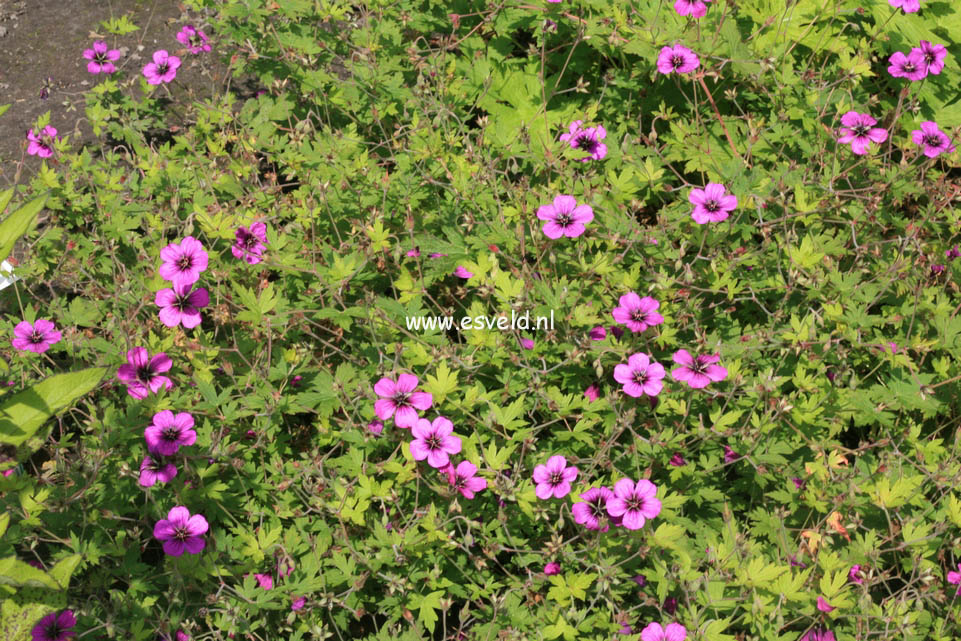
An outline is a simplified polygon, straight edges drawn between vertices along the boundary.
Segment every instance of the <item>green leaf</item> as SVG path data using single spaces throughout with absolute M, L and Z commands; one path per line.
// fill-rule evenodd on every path
M 46 194 L 31 201 L 6 217 L 0 224 L 0 262 L 10 255 L 17 240 L 29 231 L 46 202 L 48 195 Z M 4 196 L 9 200 L 5 193 L 0 199 L 1 202 Z
M 0 105 L 0 116 L 1 116 L 8 110 L 11 105 L 9 104 L 5 104 L 7 105 Z M 0 210 L 2 210 L 2 207 L 0 207 Z
M 10 188 L 0 193 L 0 213 L 2 213 L 11 200 L 14 193 L 14 189 Z
M 10 518 L 9 513 L 5 512 L 0 516 L 0 538 L 5 533 L 9 524 Z
M 31 641 L 32 637 L 31 630 L 42 617 L 55 610 L 47 605 L 35 603 L 28 603 L 22 607 L 16 604 L 10 599 L 4 599 L 0 608 L 0 639 L 7 641 Z
M 436 376 L 428 374 L 426 377 L 425 391 L 432 393 L 434 405 L 441 403 L 448 394 L 456 389 L 457 385 L 457 372 L 451 372 L 445 360 L 441 361 L 436 369 Z
M 49 571 L 49 576 L 53 578 L 60 586 L 64 590 L 68 588 L 73 572 L 75 571 L 82 559 L 81 555 L 75 554 L 60 560 Z
M 440 601 L 445 593 L 442 589 L 429 593 L 420 600 L 418 619 L 423 624 L 430 634 L 433 634 L 438 617 L 435 610 L 441 608 Z
M 106 368 L 91 368 L 79 371 L 55 375 L 14 395 L 0 406 L 0 442 L 18 446 L 31 437 L 48 419 L 69 406 L 98 385 L 106 372 Z
M 30 565 L 12 556 L 0 560 L 0 584 L 20 586 L 39 587 L 44 587 L 56 590 L 62 589 L 58 582 L 45 572 Z

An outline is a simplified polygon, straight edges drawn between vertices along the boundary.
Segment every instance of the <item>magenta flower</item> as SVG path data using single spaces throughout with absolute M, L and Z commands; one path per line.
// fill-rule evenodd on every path
M 140 466 L 140 471 L 139 484 L 143 487 L 152 487 L 158 480 L 163 483 L 167 483 L 177 475 L 177 469 L 173 463 L 162 463 L 149 454 L 143 460 Z
M 859 564 L 855 564 L 850 568 L 849 573 L 849 580 L 858 585 L 862 585 L 864 580 L 862 577 L 861 567 Z
M 186 236 L 180 244 L 172 243 L 160 251 L 160 255 L 163 262 L 158 271 L 161 277 L 165 280 L 172 282 L 175 287 L 179 285 L 191 285 L 199 279 L 201 272 L 207 269 L 208 263 L 208 256 L 201 243 L 191 236 Z
M 449 462 L 449 455 L 461 452 L 461 439 L 453 434 L 453 423 L 443 416 L 439 416 L 431 422 L 424 418 L 419 419 L 411 428 L 411 433 L 414 438 L 410 444 L 411 455 L 414 459 L 419 461 L 427 459 L 429 465 L 435 468 L 445 467 Z
M 175 56 L 170 56 L 166 50 L 157 50 L 152 57 L 153 62 L 147 64 L 143 69 L 143 75 L 147 80 L 148 84 L 153 85 L 157 85 L 170 82 L 177 76 L 177 70 L 181 65 L 181 61 L 179 57 Z
M 945 265 L 934 264 L 936 265 L 931 265 L 931 270 L 933 274 L 938 274 L 943 273 L 945 269 Z
M 686 460 L 683 457 L 680 453 L 675 452 L 669 462 L 669 465 L 677 467 L 683 466 L 687 464 Z
M 674 4 L 675 11 L 681 16 L 685 16 L 689 15 L 694 18 L 700 18 L 706 16 L 707 8 L 705 2 L 709 2 L 712 0 L 677 0 Z
M 842 144 L 850 143 L 852 152 L 857 155 L 863 155 L 867 153 L 871 141 L 878 143 L 884 142 L 888 136 L 887 130 L 873 127 L 877 121 L 868 114 L 863 114 L 853 111 L 848 111 L 841 118 L 842 125 L 838 142 Z
M 255 572 L 254 577 L 262 589 L 269 590 L 273 588 L 273 580 L 271 575 L 267 574 L 256 574 Z
M 599 125 L 595 127 L 584 128 L 580 127 L 583 121 L 578 120 L 571 123 L 569 133 L 563 134 L 560 138 L 561 141 L 567 141 L 572 149 L 579 149 L 589 154 L 589 156 L 584 158 L 578 159 L 582 162 L 586 162 L 592 159 L 597 160 L 603 159 L 607 153 L 607 146 L 601 142 L 606 136 L 606 131 L 604 127 Z
M 600 390 L 597 384 L 590 384 L 585 390 L 584 394 L 588 399 L 591 402 L 598 400 L 600 394 Z
M 212 49 L 208 43 L 208 38 L 203 32 L 188 24 L 183 27 L 176 35 L 176 38 L 179 42 L 187 47 L 189 52 L 193 54 L 198 54 L 202 52 L 208 52 Z
M 194 419 L 189 413 L 181 412 L 175 415 L 169 410 L 162 410 L 154 415 L 153 424 L 145 429 L 145 437 L 148 447 L 151 452 L 165 456 L 169 456 L 175 454 L 181 446 L 188 446 L 196 443 L 197 433 L 193 430 L 194 424 Z
M 647 296 L 641 298 L 634 291 L 619 297 L 619 306 L 612 309 L 612 316 L 616 322 L 627 326 L 632 332 L 637 333 L 645 331 L 648 327 L 663 323 L 665 318 L 655 311 L 659 308 L 659 302 L 651 297 Z
M 447 256 L 447 254 L 443 253 L 434 252 L 429 254 L 428 257 L 434 259 Z
M 835 606 L 831 606 L 822 596 L 817 596 L 817 609 L 822 612 L 828 613 L 836 609 Z
M 396 383 L 389 378 L 381 378 L 374 386 L 375 393 L 382 398 L 375 402 L 374 409 L 378 418 L 383 421 L 394 415 L 395 426 L 402 428 L 408 428 L 415 424 L 418 419 L 417 410 L 428 410 L 432 405 L 433 399 L 430 393 L 414 391 L 419 381 L 415 375 L 403 373 L 399 375 Z
M 836 641 L 834 634 L 828 629 L 818 627 L 810 630 L 801 637 L 798 641 Z
M 575 522 L 591 530 L 601 530 L 600 519 L 607 516 L 606 505 L 615 495 L 607 486 L 599 488 L 591 488 L 578 496 L 583 502 L 574 503 L 571 509 Z M 608 530 L 606 524 L 603 531 Z
M 146 349 L 142 347 L 135 347 L 127 353 L 128 363 L 118 367 L 117 378 L 127 384 L 129 396 L 139 399 L 144 399 L 150 392 L 158 393 L 161 388 L 170 389 L 172 384 L 169 378 L 159 374 L 169 371 L 172 366 L 172 361 L 165 353 L 161 352 L 150 358 Z
M 191 554 L 196 554 L 205 548 L 205 542 L 202 535 L 208 531 L 209 525 L 205 518 L 199 514 L 191 516 L 187 508 L 183 506 L 176 506 L 169 511 L 167 519 L 161 519 L 154 526 L 154 537 L 163 542 L 163 549 L 166 554 L 179 557 L 186 551 Z
M 951 153 L 955 150 L 955 146 L 951 144 L 951 139 L 943 132 L 939 128 L 935 121 L 923 121 L 921 124 L 921 129 L 912 131 L 912 139 L 915 144 L 924 146 L 924 155 L 930 158 L 934 158 L 942 153 Z
M 801 490 L 805 488 L 806 481 L 798 477 L 792 477 L 791 480 L 797 490 Z
M 12 342 L 13 347 L 22 351 L 31 351 L 37 353 L 42 353 L 48 350 L 51 345 L 60 341 L 62 335 L 60 331 L 56 331 L 54 322 L 44 319 L 38 319 L 32 324 L 27 321 L 22 321 L 15 326 Z
M 95 41 L 91 49 L 84 50 L 82 54 L 84 58 L 89 60 L 87 67 L 88 72 L 92 74 L 96 74 L 100 73 L 111 74 L 115 72 L 116 68 L 113 62 L 117 61 L 120 57 L 120 51 L 115 49 L 109 49 L 106 43 L 102 41 Z
M 947 572 L 947 579 L 948 583 L 953 584 L 959 585 L 957 590 L 956 595 L 961 595 L 961 572 L 951 571 Z M 958 563 L 958 567 L 959 571 L 961 571 L 961 563 Z
M 630 396 L 637 398 L 643 395 L 654 396 L 658 395 L 663 387 L 662 379 L 666 376 L 663 366 L 656 362 L 652 363 L 648 354 L 636 353 L 629 357 L 627 364 L 617 364 L 614 369 L 614 379 L 623 385 L 623 392 Z
M 519 342 L 522 347 L 526 350 L 532 350 L 535 345 L 534 341 L 532 339 L 518 338 Z
M 462 266 L 458 266 L 453 273 L 456 276 L 463 279 L 470 279 L 474 274 L 466 269 L 466 268 Z
M 560 565 L 555 562 L 551 562 L 546 564 L 543 571 L 545 575 L 556 575 L 560 573 Z
M 676 597 L 670 596 L 666 597 L 662 605 L 662 609 L 669 614 L 673 616 L 675 614 L 677 607 L 677 601 Z
M 944 67 L 944 61 L 947 56 L 947 51 L 943 44 L 933 44 L 928 41 L 920 40 L 920 48 L 913 48 L 911 53 L 920 52 L 925 65 L 926 74 L 939 75 Z
M 636 483 L 630 479 L 625 478 L 618 481 L 613 488 L 614 497 L 608 500 L 606 506 L 608 514 L 614 517 L 622 517 L 622 525 L 629 530 L 637 530 L 644 526 L 646 519 L 651 519 L 657 516 L 661 510 L 661 502 L 655 497 L 657 487 L 647 479 L 641 479 Z
M 633 581 L 641 588 L 645 587 L 647 583 L 646 576 L 642 574 L 639 574 L 632 577 L 632 581 Z
M 297 597 L 292 599 L 291 610 L 293 611 L 297 611 L 303 608 L 306 602 L 305 597 Z
M 729 446 L 725 445 L 724 448 L 724 457 L 725 463 L 731 463 L 740 459 L 742 457 Z
M 645 627 L 641 632 L 641 641 L 685 641 L 687 634 L 686 628 L 682 625 L 673 622 L 662 628 L 661 624 L 656 622 L 652 622 Z
M 888 71 L 891 76 L 896 77 L 905 78 L 911 81 L 915 81 L 923 79 L 927 74 L 927 65 L 925 62 L 924 53 L 918 49 L 914 49 L 907 55 L 901 52 L 897 52 L 890 56 Z
M 699 355 L 695 360 L 690 353 L 683 349 L 677 351 L 673 356 L 673 361 L 682 366 L 671 371 L 671 373 L 675 380 L 688 383 L 691 388 L 698 389 L 706 387 L 709 383 L 723 380 L 728 374 L 726 368 L 715 364 L 720 360 L 719 354 L 709 355 Z
M 607 332 L 603 326 L 596 326 L 589 331 L 589 338 L 593 340 L 598 341 L 602 340 L 606 338 Z
M 576 479 L 579 470 L 573 466 L 568 467 L 565 456 L 555 455 L 549 458 L 546 463 L 535 466 L 533 474 L 533 479 L 536 484 L 535 493 L 539 499 L 546 500 L 552 497 L 562 498 L 571 492 L 571 482 Z
M 76 624 L 76 619 L 71 610 L 65 610 L 59 613 L 54 612 L 47 615 L 41 619 L 33 628 L 31 632 L 34 641 L 63 641 L 75 635 L 75 631 L 71 630 Z
M 906 13 L 912 13 L 920 10 L 920 0 L 889 0 L 889 5 L 895 8 L 901 8 Z
M 267 240 L 266 232 L 267 228 L 265 223 L 261 222 L 256 222 L 250 225 L 249 231 L 247 227 L 239 227 L 235 233 L 236 240 L 232 248 L 232 254 L 236 258 L 245 260 L 249 264 L 256 264 L 262 261 L 262 256 Z
M 577 237 L 585 232 L 585 224 L 592 221 L 594 217 L 592 208 L 586 204 L 578 206 L 574 197 L 569 195 L 558 195 L 551 204 L 540 206 L 537 211 L 537 218 L 546 222 L 542 229 L 547 238 L 557 239 L 563 236 L 571 238 Z
M 953 248 L 945 251 L 945 255 L 950 261 L 956 258 L 961 257 L 961 249 L 960 251 L 957 244 Z
M 577 120 L 570 123 L 568 133 L 562 134 L 558 140 L 568 142 L 571 148 L 577 148 L 575 143 L 578 134 L 581 130 L 582 120 Z
M 448 482 L 467 499 L 473 499 L 476 493 L 487 487 L 487 481 L 481 477 L 476 477 L 477 467 L 465 460 L 461 462 L 455 467 L 450 463 L 445 471 L 448 477 Z
M 692 189 L 689 195 L 689 202 L 695 206 L 691 216 L 697 224 L 704 224 L 710 222 L 720 222 L 726 219 L 731 211 L 737 207 L 738 202 L 736 196 L 727 193 L 724 185 L 716 183 L 709 183 L 703 189 Z
M 381 421 L 372 421 L 368 423 L 368 430 L 372 433 L 376 435 L 380 435 L 382 433 L 384 426 Z
M 27 149 L 27 155 L 36 155 L 42 158 L 50 157 L 53 153 L 53 144 L 56 139 L 57 131 L 54 127 L 46 125 L 40 134 L 35 133 L 32 129 L 27 132 L 27 139 L 29 142 Z
M 173 288 L 168 288 L 158 291 L 155 296 L 155 303 L 161 308 L 159 314 L 160 321 L 167 327 L 174 327 L 180 324 L 186 329 L 190 329 L 200 324 L 202 320 L 199 309 L 209 304 L 209 293 L 204 287 L 191 291 L 192 284 L 182 284 Z
M 409 257 L 418 257 L 420 256 L 420 252 L 418 248 L 414 248 L 414 249 L 409 250 L 406 252 L 406 256 Z
M 694 52 L 682 45 L 677 44 L 672 46 L 666 46 L 661 49 L 657 62 L 657 67 L 660 73 L 667 74 L 674 72 L 681 73 L 688 73 L 699 67 L 699 58 Z

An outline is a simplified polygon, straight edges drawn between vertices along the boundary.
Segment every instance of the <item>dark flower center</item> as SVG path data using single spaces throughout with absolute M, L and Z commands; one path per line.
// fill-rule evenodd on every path
M 902 71 L 909 73 L 916 71 L 916 67 L 914 63 L 910 61 L 905 61 L 902 66 Z
M 40 344 L 44 342 L 45 337 L 43 333 L 37 330 L 34 330 L 30 338 L 30 342 L 34 344 Z
M 180 434 L 180 430 L 175 427 L 167 427 L 162 431 L 161 436 L 163 440 L 170 442 L 176 442 L 179 438 Z
M 940 147 L 944 144 L 940 136 L 933 134 L 929 134 L 923 137 L 923 141 L 925 145 L 933 147 Z
M 462 489 L 466 487 L 466 478 L 462 476 L 457 475 L 453 484 L 454 488 L 458 490 Z
M 555 219 L 556 224 L 563 227 L 569 226 L 573 222 L 570 214 L 565 213 L 563 214 L 558 214 Z
M 192 257 L 189 255 L 183 255 L 177 263 L 178 267 L 183 271 L 186 271 L 190 269 L 192 265 Z
M 425 439 L 428 448 L 432 450 L 439 450 L 441 447 L 441 439 L 435 435 L 433 435 Z
M 648 376 L 646 372 L 636 371 L 633 376 L 634 382 L 639 385 L 645 385 L 648 379 Z
M 712 199 L 705 202 L 704 207 L 707 211 L 711 212 L 715 212 L 719 209 L 719 205 L 718 201 Z
M 589 509 L 591 514 L 596 520 L 606 515 L 606 503 L 601 495 L 589 503 Z
M 180 541 L 186 541 L 190 536 L 188 531 L 185 526 L 182 526 L 174 528 L 173 537 L 174 538 Z
M 157 71 L 158 75 L 163 75 L 167 73 L 169 67 L 169 63 L 164 62 L 162 63 L 158 63 L 157 67 Z
M 929 51 L 924 51 L 924 59 L 926 64 L 929 65 L 935 62 L 936 58 L 933 52 Z
M 137 379 L 144 383 L 149 383 L 153 376 L 153 372 L 149 364 L 144 366 L 137 369 Z
M 640 497 L 636 495 L 632 495 L 631 497 L 626 500 L 626 503 L 628 511 L 639 511 L 643 508 L 644 504 L 644 500 Z
M 707 363 L 702 363 L 700 359 L 695 359 L 692 365 L 689 367 L 694 373 L 699 374 L 703 373 L 707 367 Z
M 677 68 L 684 64 L 684 60 L 682 56 L 676 55 L 671 59 L 672 67 Z
M 867 125 L 861 124 L 851 128 L 856 137 L 864 137 L 867 135 L 869 128 Z
M 398 408 L 410 406 L 409 399 L 410 393 L 398 393 L 393 396 L 392 400 Z
M 550 475 L 549 481 L 551 485 L 560 485 L 563 481 L 563 472 L 555 472 Z
M 243 241 L 243 246 L 248 249 L 251 249 L 256 246 L 258 242 L 258 238 L 252 234 L 247 234 Z
M 94 57 L 94 61 L 101 64 L 107 62 L 107 52 L 97 52 Z
M 631 319 L 635 322 L 645 322 L 647 315 L 645 312 L 639 309 L 634 309 L 631 314 Z
M 578 147 L 589 153 L 594 153 L 599 143 L 596 139 L 587 134 L 582 134 L 577 141 Z
M 59 624 L 56 622 L 51 622 L 46 628 L 45 632 L 47 637 L 54 640 L 58 640 L 60 635 L 64 630 L 60 628 Z
M 189 308 L 194 308 L 190 301 L 190 294 L 188 293 L 186 294 L 177 296 L 173 304 L 179 311 L 183 312 Z

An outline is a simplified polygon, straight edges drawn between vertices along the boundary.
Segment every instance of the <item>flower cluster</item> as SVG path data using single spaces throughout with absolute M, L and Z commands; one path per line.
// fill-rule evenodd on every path
M 201 243 L 191 236 L 186 236 L 180 244 L 173 243 L 164 248 L 160 253 L 163 263 L 159 269 L 159 273 L 162 278 L 172 283 L 172 287 L 158 291 L 155 296 L 155 302 L 160 308 L 159 316 L 162 323 L 168 327 L 182 326 L 188 330 L 201 324 L 200 308 L 207 306 L 210 300 L 208 291 L 204 288 L 193 289 L 194 284 L 199 280 L 200 273 L 208 267 L 208 256 Z

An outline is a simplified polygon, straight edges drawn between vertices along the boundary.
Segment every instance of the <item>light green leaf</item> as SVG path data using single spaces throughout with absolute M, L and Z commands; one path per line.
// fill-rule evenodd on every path
M 46 194 L 31 201 L 7 216 L 0 224 L 0 261 L 5 260 L 11 253 L 17 240 L 29 231 L 46 202 L 47 198 Z M 0 199 L 1 202 L 4 196 L 9 200 L 5 193 Z
M 55 375 L 14 395 L 0 405 L 0 442 L 18 446 L 31 437 L 48 419 L 69 406 L 98 385 L 106 372 L 106 368 L 92 368 L 84 370 Z
M 56 590 L 62 589 L 58 582 L 45 572 L 17 559 L 14 555 L 0 560 L 0 584 L 33 587 L 44 587 Z
M 68 588 L 72 574 L 76 569 L 82 559 L 81 555 L 75 554 L 60 560 L 50 570 L 48 574 L 64 589 Z

